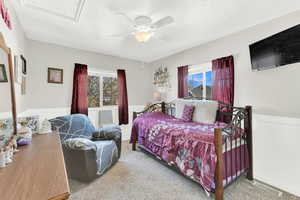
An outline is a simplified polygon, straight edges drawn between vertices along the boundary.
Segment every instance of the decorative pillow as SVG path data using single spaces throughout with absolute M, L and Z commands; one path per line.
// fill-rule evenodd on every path
M 188 105 L 187 103 L 184 107 L 181 119 L 186 122 L 191 122 L 193 118 L 194 109 L 195 109 L 194 105 Z
M 181 118 L 183 113 L 184 107 L 186 105 L 193 105 L 193 104 L 192 100 L 180 99 L 176 99 L 175 101 L 174 99 L 175 107 L 175 117 L 177 118 Z
M 193 117 L 193 121 L 196 122 L 210 124 L 214 124 L 216 120 L 216 118 L 218 107 L 218 103 L 217 101 L 205 100 L 196 100 L 194 101 L 195 109 Z
M 183 114 L 184 106 L 187 105 L 193 105 L 195 106 L 193 116 L 193 120 L 191 121 L 202 123 L 213 124 L 215 123 L 218 107 L 218 103 L 217 101 L 205 100 L 199 100 L 181 99 L 177 99 L 174 101 L 175 105 L 175 117 L 177 118 L 181 118 Z

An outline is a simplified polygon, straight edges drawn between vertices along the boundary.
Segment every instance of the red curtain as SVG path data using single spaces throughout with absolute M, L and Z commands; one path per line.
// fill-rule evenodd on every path
M 183 98 L 188 96 L 188 79 L 187 81 L 188 75 L 188 66 L 181 66 L 183 67 L 178 67 L 178 98 Z
M 212 61 L 213 81 L 212 96 L 213 100 L 215 100 L 233 106 L 234 102 L 234 60 L 233 56 L 228 56 L 230 57 L 225 57 L 217 59 Z M 230 122 L 231 120 L 231 116 L 227 116 L 219 115 L 217 120 L 220 121 L 226 122 Z M 222 111 L 230 112 L 230 110 L 226 109 L 228 110 L 224 110 Z
M 118 96 L 118 103 L 119 121 L 119 125 L 126 124 L 128 124 L 128 101 L 127 92 L 126 77 L 125 70 L 117 70 L 118 84 L 119 93 Z
M 87 72 L 87 65 L 79 64 L 75 63 L 74 73 L 73 82 L 73 92 L 71 110 L 71 114 L 76 114 L 78 113 L 88 115 L 88 104 L 87 89 L 88 85 L 87 78 L 88 73 Z

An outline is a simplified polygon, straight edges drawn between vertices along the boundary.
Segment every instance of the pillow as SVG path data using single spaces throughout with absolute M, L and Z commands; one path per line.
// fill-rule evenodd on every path
M 186 104 L 185 106 L 184 104 L 184 107 L 181 119 L 186 122 L 191 122 L 193 118 L 193 115 L 195 107 L 194 105 L 190 105 Z
M 64 146 L 69 148 L 71 149 L 88 150 L 92 149 L 96 150 L 97 147 L 95 143 L 92 141 L 88 139 L 84 138 L 71 138 L 66 140 L 65 140 L 63 144 L 64 144 Z
M 193 105 L 193 102 L 190 100 L 180 99 L 176 99 L 175 101 L 174 99 L 175 107 L 175 117 L 179 119 L 182 117 L 182 112 L 183 114 L 184 107 L 186 104 L 189 105 Z
M 180 119 L 182 116 L 183 110 L 185 105 L 194 105 L 195 107 L 193 115 L 193 121 L 196 122 L 202 123 L 213 124 L 215 123 L 218 107 L 218 103 L 217 101 L 205 100 L 199 100 L 181 99 L 178 99 L 174 100 L 176 112 L 175 110 L 175 117 Z
M 193 117 L 193 121 L 196 122 L 210 124 L 214 124 L 216 120 L 217 111 L 218 109 L 218 103 L 217 101 L 203 100 L 195 100 L 194 103 L 195 109 Z

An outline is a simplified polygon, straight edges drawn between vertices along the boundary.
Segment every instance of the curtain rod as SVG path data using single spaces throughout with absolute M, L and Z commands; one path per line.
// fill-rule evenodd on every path
M 178 67 L 183 66 L 191 66 L 204 64 L 209 62 L 213 62 L 211 61 L 215 59 L 209 59 L 211 60 L 200 63 L 192 64 L 187 64 L 181 65 Z M 241 54 L 239 53 L 234 53 L 236 54 L 231 54 L 227 56 L 218 57 L 221 58 L 230 56 L 234 56 L 232 57 L 236 58 Z M 217 59 L 219 58 L 214 58 Z

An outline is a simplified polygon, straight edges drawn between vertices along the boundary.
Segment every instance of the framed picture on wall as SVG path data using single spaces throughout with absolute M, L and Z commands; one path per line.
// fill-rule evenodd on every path
M 19 61 L 19 57 L 15 55 L 14 58 L 14 66 L 15 78 L 15 82 L 19 84 L 23 83 L 22 82 L 22 66 L 20 62 Z
M 48 68 L 48 83 L 64 84 L 63 83 L 63 69 L 53 68 Z
M 6 69 L 4 64 L 0 64 L 0 82 L 8 82 L 7 76 Z
M 25 58 L 22 54 L 20 57 L 21 57 L 22 71 L 25 76 L 27 73 L 27 63 Z

